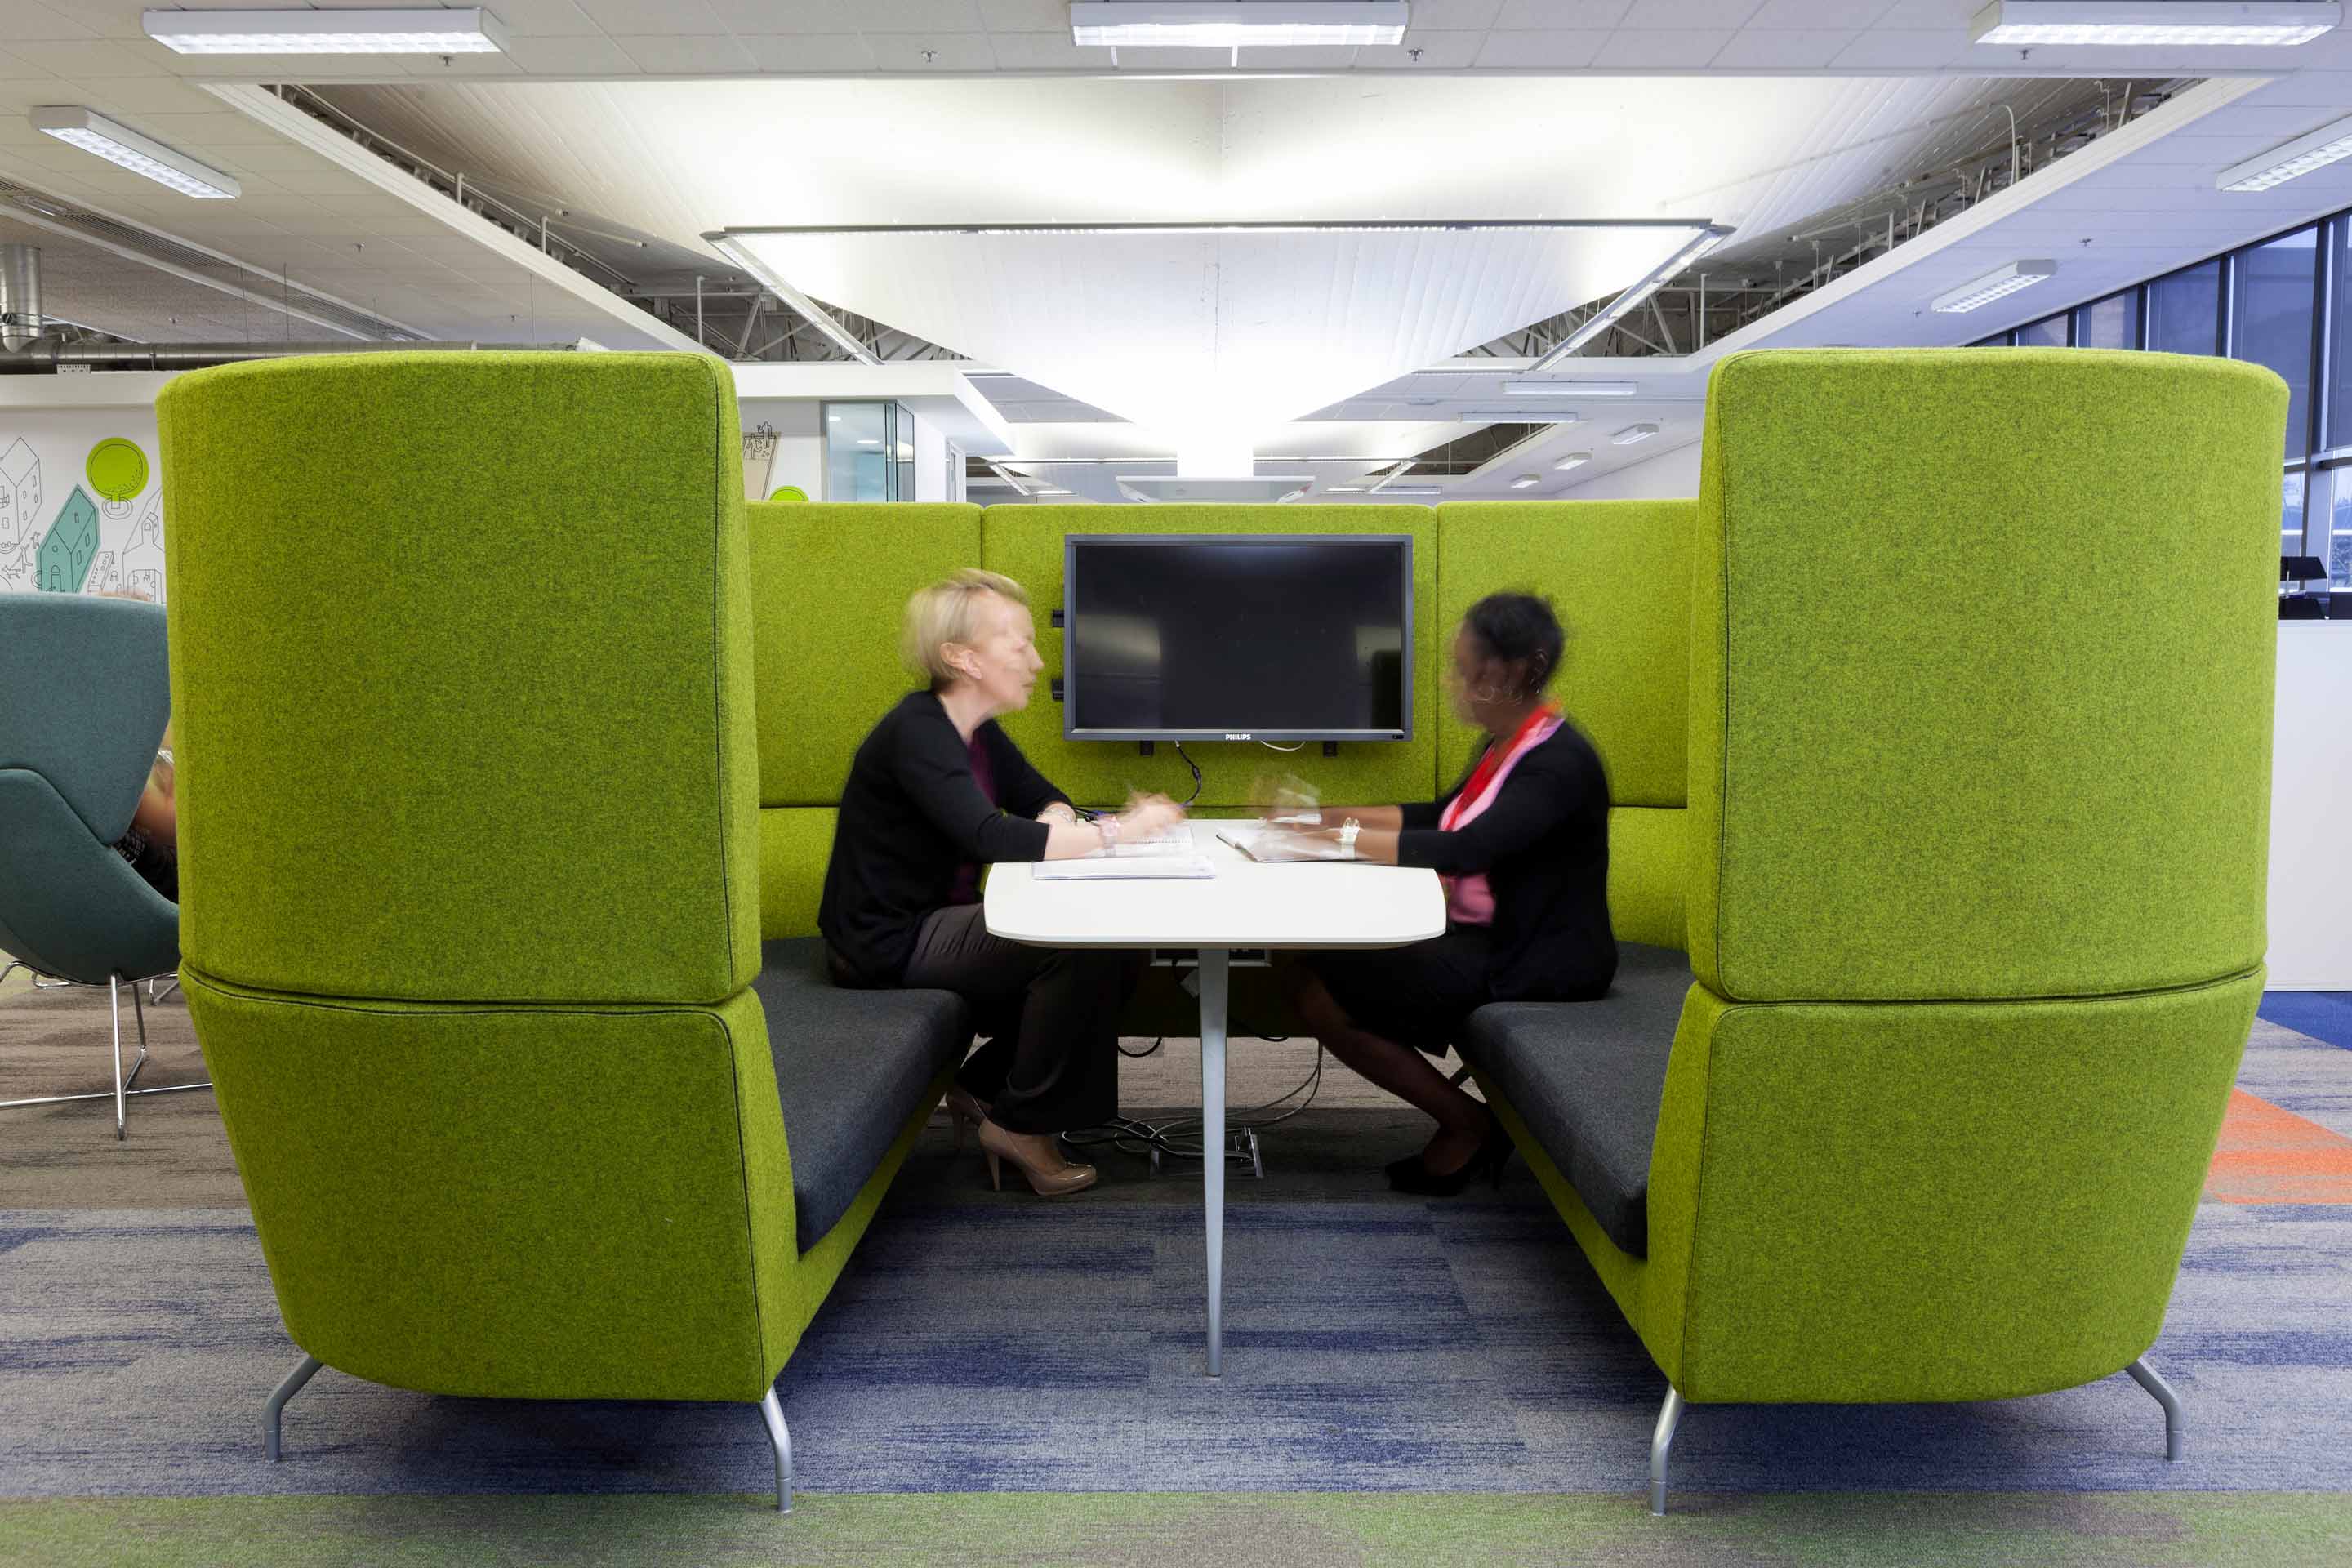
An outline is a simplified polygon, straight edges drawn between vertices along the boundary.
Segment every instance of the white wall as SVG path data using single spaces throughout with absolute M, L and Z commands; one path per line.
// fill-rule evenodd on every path
M 918 415 L 901 415 L 911 418 L 914 427 L 915 500 L 920 502 L 940 502 L 956 500 L 948 482 L 946 465 L 947 440 L 944 434 L 935 423 Z
M 744 437 L 744 479 L 746 499 L 763 500 L 782 485 L 798 485 L 812 500 L 824 499 L 823 444 L 819 432 L 820 405 L 816 400 L 802 398 L 744 398 L 739 402 L 739 416 Z
M 1682 499 L 1696 497 L 1698 490 L 1701 446 L 1696 441 L 1610 472 L 1561 492 L 1556 499 L 1571 500 Z
M 2352 711 L 2352 622 L 2282 622 L 2275 699 L 2268 921 L 2267 987 L 2284 990 L 2352 990 L 2352 897 L 2345 890 L 2352 885 L 2352 726 L 2344 721 Z
M 0 409 L 0 592 L 78 591 L 137 588 L 159 601 L 163 598 L 161 486 L 156 420 L 152 407 L 30 407 L 13 401 Z

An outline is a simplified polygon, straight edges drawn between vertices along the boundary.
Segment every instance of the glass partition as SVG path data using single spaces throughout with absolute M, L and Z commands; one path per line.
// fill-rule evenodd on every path
M 912 499 L 912 423 L 896 403 L 881 401 L 826 402 L 822 405 L 825 455 L 825 500 L 832 501 L 878 502 Z

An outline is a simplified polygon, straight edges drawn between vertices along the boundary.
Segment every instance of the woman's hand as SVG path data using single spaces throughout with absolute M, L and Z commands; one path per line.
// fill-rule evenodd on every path
M 1135 843 L 1160 837 L 1185 820 L 1184 808 L 1165 795 L 1138 794 L 1130 796 L 1128 805 L 1118 816 L 1118 833 L 1121 842 Z
M 1035 820 L 1049 825 L 1056 824 L 1076 825 L 1080 820 L 1075 809 L 1066 802 L 1054 801 L 1039 813 Z

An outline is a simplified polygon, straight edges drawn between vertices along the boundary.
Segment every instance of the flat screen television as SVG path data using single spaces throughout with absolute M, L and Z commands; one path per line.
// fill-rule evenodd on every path
M 1412 738 L 1412 544 L 1411 535 L 1067 535 L 1065 565 L 1064 733 L 1068 738 L 1113 741 L 1401 741 Z

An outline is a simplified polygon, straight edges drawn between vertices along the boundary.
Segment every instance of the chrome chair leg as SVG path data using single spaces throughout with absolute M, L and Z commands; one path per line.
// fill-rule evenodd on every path
M 1670 1452 L 1685 1404 L 1681 1393 L 1670 1384 L 1654 1426 L 1651 1453 L 1651 1484 L 1650 1510 L 1655 1516 L 1663 1517 L 1666 1511 L 1665 1501 Z
M 2126 1369 L 2137 1383 L 2157 1400 L 2165 1411 L 2168 1461 L 2179 1461 L 2185 1450 L 2186 1422 L 2183 1409 L 2176 1391 L 2142 1358 L 2132 1363 Z
M 126 1138 L 125 1093 L 126 1087 L 121 1058 L 121 1051 L 119 986 L 116 978 L 110 974 L 109 981 L 110 1016 L 111 1019 L 114 1079 L 114 1093 L 118 1142 Z
M 278 1461 L 281 1454 L 281 1413 L 286 1403 L 307 1384 L 323 1364 L 317 1357 L 306 1354 L 300 1363 L 282 1380 L 267 1402 L 265 1432 L 267 1458 L 273 1463 Z
M 788 1515 L 792 1510 L 793 1464 L 789 1431 L 775 1392 L 772 1386 L 763 1398 L 760 1406 L 773 1452 L 777 1481 L 777 1511 Z
M 149 1051 L 143 1026 L 143 1011 L 140 1003 L 138 984 L 132 981 L 128 987 L 134 1007 L 134 1021 L 138 1031 L 140 1047 L 138 1058 L 124 1083 L 125 1093 L 131 1092 L 131 1087 L 149 1058 Z
M 175 971 L 167 980 L 163 980 L 158 988 L 151 990 L 150 1000 L 159 1002 L 179 988 L 180 984 L 178 974 Z M 150 980 L 151 986 L 156 986 L 158 982 Z

